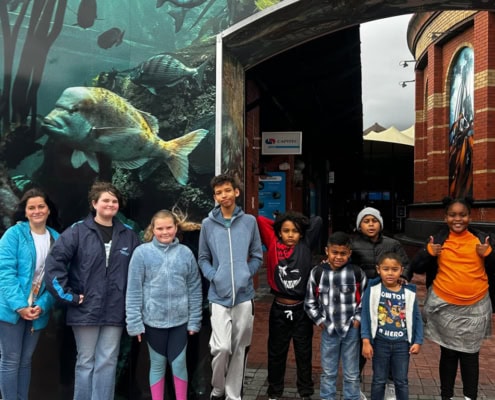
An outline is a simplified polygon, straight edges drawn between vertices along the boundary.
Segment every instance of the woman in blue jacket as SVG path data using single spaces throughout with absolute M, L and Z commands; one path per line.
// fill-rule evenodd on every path
M 91 212 L 85 219 L 74 224 L 63 232 L 47 258 L 45 282 L 56 299 L 68 305 L 66 319 L 66 324 L 72 327 L 77 349 L 77 355 L 75 371 L 74 400 L 114 400 L 116 370 L 121 337 L 125 323 L 125 297 L 129 262 L 135 248 L 140 243 L 137 234 L 117 219 L 116 215 L 123 201 L 121 194 L 115 186 L 107 182 L 95 182 L 88 195 Z
M 46 195 L 40 190 L 35 188 L 27 191 L 20 201 L 16 214 L 20 215 L 23 220 L 8 229 L 0 241 L 0 388 L 3 398 L 7 400 L 28 400 L 31 371 L 31 360 L 40 335 L 40 330 L 46 327 L 54 300 L 50 293 L 46 290 L 43 280 L 45 261 L 47 255 L 58 234 L 55 230 L 47 226 L 47 220 L 56 221 L 54 207 Z

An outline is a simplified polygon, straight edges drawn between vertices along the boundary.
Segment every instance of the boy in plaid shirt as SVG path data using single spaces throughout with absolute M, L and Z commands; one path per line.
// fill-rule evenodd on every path
M 350 236 L 343 232 L 335 232 L 329 238 L 325 251 L 328 259 L 312 269 L 305 299 L 305 310 L 314 323 L 322 328 L 321 343 L 320 347 L 321 355 L 322 372 L 320 380 L 320 397 L 324 400 L 335 400 L 338 369 L 340 360 L 342 358 L 344 399 L 349 400 L 360 400 L 359 362 L 360 342 L 361 297 L 366 283 L 366 276 L 362 270 L 349 262 L 351 254 L 351 241 Z

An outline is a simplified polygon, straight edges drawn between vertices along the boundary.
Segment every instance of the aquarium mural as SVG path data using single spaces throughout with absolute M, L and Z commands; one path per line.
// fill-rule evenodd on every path
M 1 233 L 15 222 L 11 216 L 21 195 L 26 189 L 36 186 L 48 192 L 58 209 L 62 230 L 88 213 L 87 191 L 95 179 L 111 181 L 126 195 L 127 203 L 120 218 L 141 233 L 156 210 L 178 206 L 192 222 L 199 222 L 214 205 L 209 182 L 215 171 L 215 35 L 233 24 L 277 2 L 265 0 L 19 0 L 0 0 L 0 193 Z M 37 354 L 33 360 L 33 390 L 47 398 L 72 399 L 72 391 L 75 348 L 71 329 L 65 326 L 63 308 L 56 308 L 47 332 L 42 336 Z M 224 125 L 225 134 L 221 168 L 243 177 L 243 108 L 242 90 L 243 70 L 237 66 L 238 80 L 232 83 Z M 149 398 L 145 349 L 126 336 L 122 341 L 117 380 L 117 398 Z M 209 397 L 208 310 L 206 304 L 203 331 L 191 339 L 188 359 L 191 398 Z M 191 248 L 195 248 L 194 232 L 185 238 Z
M 450 79 L 450 99 L 449 164 L 449 194 L 456 198 L 468 196 L 472 196 L 473 188 L 473 152 L 474 130 L 474 51 L 471 47 L 466 47 L 460 51 L 453 64 Z
M 129 199 L 125 214 L 141 230 L 156 210 L 176 205 L 195 221 L 200 221 L 213 205 L 209 182 L 214 173 L 215 119 L 215 35 L 240 20 L 278 1 L 191 0 L 107 1 L 87 0 L 2 0 L 0 4 L 2 79 L 0 86 L 1 150 L 1 214 L 10 215 L 20 194 L 30 186 L 40 186 L 50 194 L 59 208 L 63 227 L 67 226 L 87 213 L 86 190 L 95 179 L 112 180 Z M 234 137 L 223 169 L 229 169 L 228 160 L 243 152 L 237 126 L 236 131 L 226 134 Z M 1 227 L 2 233 L 13 221 L 4 216 Z M 238 156 L 233 161 L 239 169 Z

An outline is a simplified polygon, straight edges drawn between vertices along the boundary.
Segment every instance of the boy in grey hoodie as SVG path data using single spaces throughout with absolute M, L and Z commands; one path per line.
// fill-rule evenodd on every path
M 209 344 L 212 356 L 212 400 L 240 400 L 242 388 L 247 350 L 251 342 L 254 317 L 254 294 L 253 277 L 261 265 L 263 256 L 260 236 L 254 216 L 246 214 L 236 204 L 236 199 L 241 193 L 235 177 L 225 174 L 213 177 L 211 184 L 215 200 L 217 204 L 202 222 L 199 241 L 198 262 L 204 276 L 210 283 L 208 295 L 210 306 L 212 332 Z

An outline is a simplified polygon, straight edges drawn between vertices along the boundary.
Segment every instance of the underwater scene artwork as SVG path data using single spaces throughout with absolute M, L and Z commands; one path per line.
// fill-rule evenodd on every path
M 1 43 L 0 124 L 0 191 L 1 233 L 14 222 L 9 217 L 23 191 L 34 186 L 44 189 L 57 205 L 62 226 L 67 227 L 88 213 L 87 190 L 95 179 L 111 181 L 126 195 L 125 219 L 139 230 L 145 229 L 154 211 L 175 206 L 187 214 L 190 220 L 200 222 L 214 204 L 209 183 L 215 170 L 215 35 L 233 24 L 279 1 L 229 0 L 99 0 L 22 0 L 12 1 L 0 0 Z
M 195 230 L 189 235 L 184 234 L 184 243 L 193 249 L 197 243 L 198 225 L 214 205 L 210 182 L 215 172 L 215 68 L 216 34 L 254 13 L 279 2 L 270 0 L 0 0 L 0 235 L 15 222 L 12 215 L 23 192 L 36 186 L 47 192 L 57 207 L 61 231 L 86 216 L 89 210 L 87 193 L 94 180 L 112 181 L 128 199 L 118 217 L 139 233 L 143 232 L 155 211 L 177 207 L 186 214 Z M 71 399 L 73 395 L 75 345 L 71 328 L 65 325 L 63 307 L 55 307 L 53 315 L 33 357 L 31 391 L 41 398 Z M 122 338 L 117 372 L 116 399 L 150 399 L 147 372 L 147 351 L 125 333 Z M 209 329 L 204 315 L 205 326 L 188 343 L 189 398 L 209 398 L 210 358 L 208 349 Z M 222 166 L 234 165 L 242 172 L 243 145 L 239 125 L 229 124 L 222 138 L 226 150 L 220 161 Z

